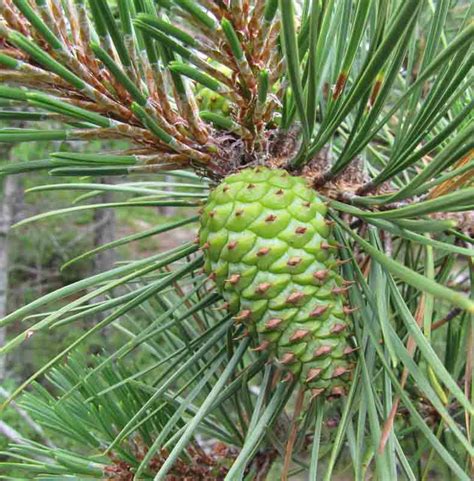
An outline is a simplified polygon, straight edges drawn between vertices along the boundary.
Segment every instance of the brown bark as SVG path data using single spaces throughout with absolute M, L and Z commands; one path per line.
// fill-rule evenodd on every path
M 8 253 L 8 234 L 11 226 L 17 218 L 22 195 L 22 183 L 20 178 L 16 176 L 12 176 L 6 178 L 0 186 L 0 319 L 6 315 L 7 311 L 8 287 L 9 258 Z M 0 162 L 6 162 L 11 160 L 12 145 L 8 144 L 0 144 Z M 6 376 L 6 361 L 5 356 L 0 356 L 0 383 Z M 4 344 L 6 339 L 6 327 L 0 328 L 0 346 Z
M 157 209 L 159 214 L 165 216 L 170 217 L 174 215 L 176 211 L 176 208 L 172 206 L 159 206 Z M 164 179 L 165 182 L 172 182 L 173 178 L 170 176 L 165 176 Z M 163 190 L 174 190 L 167 187 L 164 187 Z
M 116 223 L 115 209 L 106 209 L 96 209 L 94 212 L 94 246 L 95 248 L 105 244 L 111 242 L 115 239 Z M 98 253 L 94 258 L 94 273 L 98 273 L 103 272 L 112 268 L 116 259 L 116 255 L 114 249 L 108 249 Z M 113 196 L 111 192 L 104 192 L 98 199 L 98 203 L 108 203 L 113 202 Z
M 116 234 L 116 214 L 114 208 L 106 208 L 102 209 L 95 209 L 93 221 L 94 223 L 94 249 L 115 240 Z M 112 269 L 116 260 L 116 253 L 114 249 L 107 249 L 98 253 L 94 256 L 93 267 L 93 273 L 96 274 Z M 110 192 L 104 192 L 97 200 L 98 203 L 108 203 L 113 202 L 113 194 Z M 97 323 L 104 319 L 104 313 L 97 313 L 95 319 Z M 95 300 L 97 302 L 106 300 L 104 296 L 101 296 Z M 102 332 L 107 333 L 107 329 Z M 104 179 L 101 183 L 105 183 Z

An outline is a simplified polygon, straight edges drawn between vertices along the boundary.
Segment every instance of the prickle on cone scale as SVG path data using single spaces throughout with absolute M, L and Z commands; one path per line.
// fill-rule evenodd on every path
M 244 323 L 256 339 L 257 351 L 267 351 L 273 362 L 294 376 L 309 390 L 331 397 L 344 393 L 353 365 L 353 350 L 349 340 L 352 330 L 349 307 L 346 300 L 347 285 L 339 273 L 336 244 L 331 234 L 331 223 L 327 221 L 327 206 L 303 178 L 291 175 L 283 170 L 259 167 L 245 169 L 224 179 L 211 193 L 200 219 L 199 241 L 205 258 L 205 271 L 214 278 L 217 288 L 227 303 L 237 322 Z

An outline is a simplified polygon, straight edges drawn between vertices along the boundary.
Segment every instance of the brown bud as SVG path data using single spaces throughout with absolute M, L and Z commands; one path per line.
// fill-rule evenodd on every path
M 276 191 L 276 195 L 283 195 L 284 191 L 281 189 L 280 189 Z
M 251 189 L 255 188 L 255 184 L 251 183 L 247 185 L 247 189 Z
M 338 334 L 344 331 L 347 327 L 347 325 L 345 324 L 340 323 L 336 324 L 332 327 L 330 332 L 333 334 Z
M 320 270 L 313 273 L 313 277 L 318 280 L 323 281 L 326 279 L 329 273 L 329 270 Z
M 311 205 L 312 204 L 308 201 L 304 201 L 306 202 L 303 202 L 303 206 L 306 207 L 310 207 Z
M 292 342 L 298 342 L 304 338 L 309 334 L 310 334 L 310 331 L 306 329 L 296 329 L 289 339 L 291 343 Z
M 315 318 L 320 316 L 326 312 L 326 311 L 329 307 L 329 305 L 318 305 L 312 312 L 311 311 L 309 315 L 311 318 Z
M 266 255 L 270 250 L 270 248 L 266 247 L 262 247 L 257 251 L 256 255 L 260 257 Z
M 341 294 L 342 295 L 346 294 L 349 288 L 350 287 L 336 287 L 331 290 L 332 293 L 337 295 Z
M 320 374 L 322 370 L 321 368 L 311 368 L 310 370 L 309 368 L 308 374 L 305 380 L 305 382 L 309 383 L 316 379 Z
M 233 285 L 237 284 L 239 281 L 241 277 L 241 275 L 239 274 L 234 274 L 232 275 L 225 281 Z
M 259 284 L 256 289 L 256 293 L 259 294 L 264 294 L 271 286 L 271 284 L 267 282 L 265 282 L 260 284 Z
M 339 386 L 335 386 L 331 391 L 330 394 L 331 396 L 338 397 L 343 396 L 345 393 L 345 391 L 343 387 Z
M 311 389 L 311 400 L 315 399 L 316 398 L 322 394 L 325 390 L 325 388 L 313 388 L 315 389 Z
M 244 210 L 242 209 L 237 209 L 235 212 L 235 216 L 239 217 L 240 216 L 244 213 Z
M 341 366 L 334 369 L 332 376 L 332 378 L 340 377 L 341 376 L 347 372 L 349 372 L 349 370 L 345 367 Z
M 265 325 L 266 328 L 269 329 L 274 329 L 278 328 L 281 323 L 283 322 L 282 319 L 274 318 L 269 320 L 268 320 Z
M 341 260 L 336 260 L 336 265 L 339 266 L 346 264 L 352 261 L 351 260 L 349 257 L 349 259 Z
M 209 279 L 214 281 L 215 280 L 217 276 L 216 272 L 211 272 L 208 277 Z
M 295 355 L 292 353 L 288 353 L 285 353 L 279 361 L 280 364 L 286 365 L 291 364 L 295 359 Z
M 234 317 L 234 320 L 239 321 L 243 321 L 248 320 L 251 316 L 252 313 L 251 310 L 247 309 L 242 311 L 238 314 L 238 315 Z
M 209 242 L 205 242 L 202 246 L 202 247 L 200 248 L 204 250 L 209 249 L 210 245 L 210 243 Z
M 249 336 L 249 334 L 248 330 L 245 330 L 242 335 L 238 336 L 232 339 L 235 341 L 238 341 L 243 339 Z
M 345 355 L 349 355 L 356 351 L 358 349 L 354 348 L 353 348 L 349 346 L 348 346 L 344 349 L 343 354 Z
M 358 307 L 352 308 L 351 308 L 348 306 L 344 305 L 343 308 L 343 312 L 346 314 L 350 314 L 360 309 Z
M 343 283 L 342 281 L 343 286 L 348 287 L 349 287 L 355 284 L 355 281 L 343 280 Z
M 257 352 L 265 351 L 268 347 L 270 343 L 266 340 L 264 340 L 261 344 L 256 347 L 250 350 Z
M 231 250 L 232 250 L 237 246 L 238 242 L 234 240 L 230 242 L 229 242 L 227 246 L 228 249 Z
M 265 222 L 274 222 L 272 221 L 276 220 L 277 216 L 273 214 L 268 215 L 265 219 Z
M 295 228 L 295 233 L 298 234 L 305 234 L 307 230 L 307 228 L 303 226 L 302 226 Z
M 223 192 L 227 192 L 230 188 L 229 186 L 225 185 L 223 188 Z
M 332 351 L 332 347 L 328 345 L 324 346 L 321 346 L 316 349 L 313 354 L 315 358 L 316 357 L 319 357 L 324 356 L 328 354 Z
M 226 302 L 224 303 L 220 306 L 214 308 L 215 311 L 220 311 L 229 309 L 229 303 Z
M 288 304 L 292 304 L 292 305 L 296 304 L 300 301 L 305 297 L 305 294 L 302 292 L 293 292 L 293 293 L 289 295 L 286 301 Z
M 287 261 L 287 265 L 290 266 L 296 266 L 302 262 L 302 258 L 300 257 L 294 256 L 296 257 L 292 257 Z
M 293 373 L 289 372 L 288 371 L 282 380 L 282 382 L 292 382 L 294 378 L 294 377 Z

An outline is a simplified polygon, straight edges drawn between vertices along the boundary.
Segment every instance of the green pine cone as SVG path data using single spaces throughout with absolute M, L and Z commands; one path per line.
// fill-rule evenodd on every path
M 344 393 L 344 387 L 351 374 L 351 347 L 348 341 L 351 330 L 348 308 L 344 303 L 345 285 L 338 271 L 337 248 L 331 236 L 330 223 L 326 220 L 327 208 L 315 191 L 308 186 L 303 178 L 289 175 L 286 171 L 259 167 L 246 169 L 228 177 L 212 192 L 202 214 L 199 241 L 205 256 L 205 271 L 214 277 L 217 287 L 228 304 L 237 321 L 244 322 L 251 333 L 258 336 L 261 350 L 268 350 L 277 364 L 287 369 L 316 395 L 323 392 L 330 397 Z

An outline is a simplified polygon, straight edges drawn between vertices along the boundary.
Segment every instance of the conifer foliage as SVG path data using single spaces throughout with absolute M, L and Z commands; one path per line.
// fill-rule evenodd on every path
M 70 329 L 79 321 L 90 322 L 63 351 L 52 351 L 50 360 L 16 388 L 3 407 L 16 398 L 59 446 L 28 440 L 10 447 L 0 468 L 30 479 L 172 480 L 176 479 L 241 480 L 286 479 L 303 472 L 312 480 L 332 480 L 343 469 L 357 480 L 430 479 L 431 474 L 468 481 L 473 468 L 474 304 L 472 297 L 473 168 L 474 126 L 472 119 L 473 6 L 463 1 L 367 0 L 0 0 L 0 120 L 23 120 L 27 128 L 0 128 L 0 143 L 74 140 L 115 149 L 51 152 L 46 159 L 0 165 L 0 176 L 46 170 L 56 182 L 34 187 L 31 192 L 81 191 L 74 205 L 35 215 L 16 226 L 96 209 L 181 208 L 182 217 L 121 238 L 69 260 L 64 268 L 100 252 L 184 228 L 195 229 L 198 240 L 122 264 L 54 291 L 1 318 L 0 325 L 16 328 L 0 352 L 4 356 L 39 332 Z M 102 354 L 93 358 L 82 353 L 84 342 L 95 338 L 104 342 Z M 115 201 L 104 204 L 93 202 L 105 190 L 113 193 Z M 106 341 L 108 327 L 121 336 L 120 346 Z

